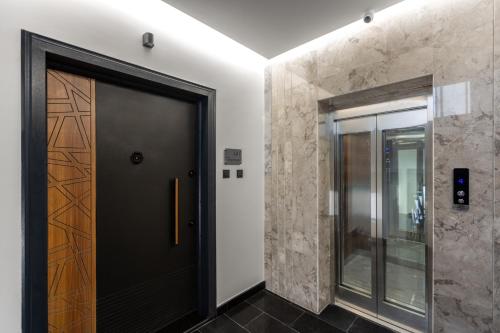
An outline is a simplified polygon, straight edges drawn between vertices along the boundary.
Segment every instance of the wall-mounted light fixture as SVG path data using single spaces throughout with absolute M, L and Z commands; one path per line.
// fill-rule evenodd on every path
M 153 48 L 154 46 L 154 37 L 153 33 L 147 32 L 143 34 L 143 46 L 149 48 Z

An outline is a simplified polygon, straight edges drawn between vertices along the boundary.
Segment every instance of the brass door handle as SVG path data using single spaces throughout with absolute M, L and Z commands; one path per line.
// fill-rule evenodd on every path
M 180 188 L 179 179 L 175 177 L 174 184 L 174 215 L 175 231 L 174 229 L 175 237 L 175 245 L 179 245 L 179 186 Z

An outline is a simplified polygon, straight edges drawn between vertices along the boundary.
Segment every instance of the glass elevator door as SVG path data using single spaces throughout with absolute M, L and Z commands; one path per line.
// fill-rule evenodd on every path
M 335 121 L 335 182 L 337 223 L 337 298 L 362 308 L 379 317 L 419 329 L 425 329 L 427 288 L 426 283 L 427 262 L 426 231 L 426 161 L 427 108 L 415 110 L 395 112 Z
M 338 152 L 336 180 L 339 204 L 342 208 L 339 212 L 340 223 L 339 227 L 340 231 L 338 242 L 340 248 L 338 265 L 339 271 L 339 284 L 338 293 L 348 300 L 372 311 L 376 309 L 376 233 L 376 117 L 367 117 L 347 120 L 337 123 L 337 138 L 336 147 Z

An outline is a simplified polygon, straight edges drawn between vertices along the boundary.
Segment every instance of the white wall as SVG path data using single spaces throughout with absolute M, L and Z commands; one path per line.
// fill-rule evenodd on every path
M 263 167 L 264 59 L 222 35 L 183 15 L 159 0 L 1 0 L 0 5 L 0 34 L 2 41 L 0 91 L 1 96 L 0 119 L 0 148 L 3 158 L 0 167 L 0 206 L 1 210 L 0 233 L 0 331 L 5 332 L 21 332 L 21 251 L 22 243 L 21 220 L 21 85 L 20 30 L 24 29 L 171 75 L 217 89 L 217 298 L 218 304 L 263 280 L 263 246 L 264 232 Z M 224 147 L 243 148 L 245 179 L 222 180 L 222 156 Z M 141 36 L 146 30 L 155 33 L 156 45 L 152 51 L 141 47 Z

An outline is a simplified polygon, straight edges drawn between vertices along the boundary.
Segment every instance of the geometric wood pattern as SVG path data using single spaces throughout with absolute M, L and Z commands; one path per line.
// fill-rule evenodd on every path
M 95 263 L 95 90 L 95 80 L 59 71 L 47 70 L 47 112 L 48 196 L 48 333 L 64 332 L 87 333 L 95 333 L 96 294 Z

